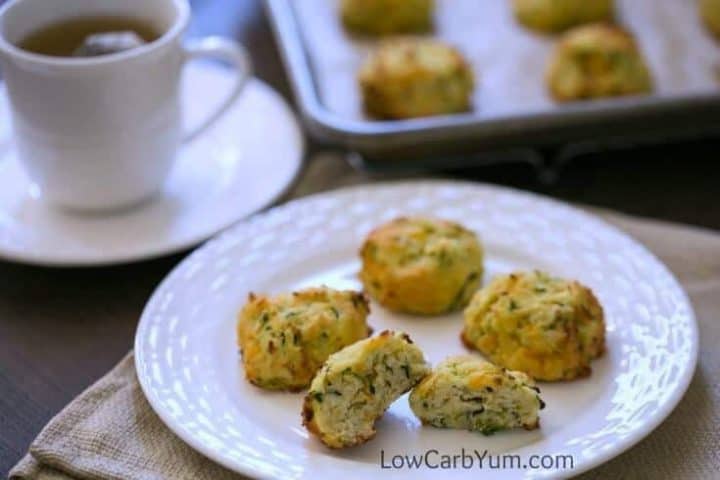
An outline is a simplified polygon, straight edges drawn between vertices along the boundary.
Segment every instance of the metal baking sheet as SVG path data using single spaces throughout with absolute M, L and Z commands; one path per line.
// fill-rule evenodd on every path
M 695 0 L 621 0 L 617 2 L 618 22 L 635 34 L 653 73 L 655 92 L 650 95 L 560 104 L 553 102 L 546 92 L 544 78 L 545 66 L 557 37 L 533 33 L 516 23 L 512 14 L 510 0 L 436 0 L 435 35 L 458 47 L 473 65 L 477 81 L 473 111 L 466 114 L 397 121 L 375 121 L 363 115 L 355 73 L 378 40 L 348 35 L 341 26 L 338 13 L 339 0 L 266 0 L 273 26 L 305 121 L 316 136 L 330 143 L 351 148 L 371 157 L 400 158 L 537 145 L 649 135 L 668 136 L 720 125 L 720 44 L 703 28 Z

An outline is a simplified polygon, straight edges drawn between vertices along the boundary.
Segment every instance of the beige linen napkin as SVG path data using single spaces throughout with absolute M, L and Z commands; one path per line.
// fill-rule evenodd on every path
M 671 268 L 691 297 L 700 326 L 700 354 L 698 367 L 687 394 L 669 418 L 645 440 L 621 456 L 581 477 L 585 479 L 630 478 L 705 479 L 720 478 L 720 289 L 720 234 L 694 228 L 632 218 L 604 212 L 599 214 L 643 243 Z M 194 451 L 170 432 L 154 413 L 143 396 L 135 374 L 132 353 L 108 374 L 84 392 L 53 419 L 32 443 L 29 454 L 11 471 L 11 479 L 53 480 L 96 479 L 162 480 L 171 479 L 238 479 L 242 477 L 224 469 Z M 313 161 L 291 196 L 300 196 L 332 187 L 373 180 L 370 175 L 355 173 L 333 156 L 320 156 Z

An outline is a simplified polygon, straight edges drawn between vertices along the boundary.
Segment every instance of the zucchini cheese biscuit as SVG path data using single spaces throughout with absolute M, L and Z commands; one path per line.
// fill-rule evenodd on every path
M 342 0 L 341 7 L 341 16 L 344 26 L 352 32 L 373 35 L 382 35 L 404 33 L 424 33 L 432 29 L 433 22 L 434 0 Z
M 458 356 L 449 358 L 442 362 L 419 384 L 413 390 L 409 399 L 411 409 L 422 422 L 436 427 L 462 429 L 480 432 L 487 435 L 499 430 L 522 427 L 528 430 L 539 428 L 538 412 L 545 406 L 539 395 L 539 390 L 532 379 L 522 372 L 507 370 L 474 356 Z
M 352 291 L 338 291 L 323 286 L 271 297 L 264 295 L 250 294 L 247 302 L 240 311 L 237 324 L 237 336 L 247 378 L 251 383 L 266 389 L 298 391 L 307 387 L 315 374 L 330 354 L 369 335 L 370 331 L 366 321 L 369 311 L 368 301 L 361 293 Z
M 720 37 L 720 0 L 700 0 L 700 14 L 706 26 L 715 37 Z
M 538 380 L 552 381 L 573 379 L 589 375 L 591 371 L 590 362 L 605 351 L 605 329 L 603 309 L 591 290 L 577 282 L 552 277 L 545 273 L 535 271 L 528 273 L 514 273 L 497 277 L 484 288 L 477 292 L 464 312 L 465 325 L 461 337 L 467 347 L 479 351 L 495 364 L 509 369 L 523 371 Z
M 525 26 L 531 29 L 543 32 L 557 32 L 578 25 L 595 22 L 609 22 L 613 20 L 614 14 L 614 0 L 513 0 L 513 7 L 516 19 Z
M 574 29 L 566 33 L 557 46 L 546 71 L 546 81 L 551 94 L 557 101 L 565 101 L 646 93 L 652 90 L 652 78 L 642 54 L 633 36 L 620 28 L 602 24 L 593 24 Z
M 377 228 L 370 233 L 361 248 L 362 267 L 360 275 L 365 291 L 385 307 L 395 311 L 428 315 L 437 314 L 461 308 L 467 303 L 480 284 L 483 271 L 483 250 L 477 237 L 473 232 L 454 222 L 437 219 L 414 217 L 400 217 Z
M 305 427 L 326 445 L 332 448 L 348 447 L 364 443 L 376 434 L 374 425 L 393 401 L 416 385 L 429 371 L 421 350 L 412 342 L 407 334 L 400 332 L 383 331 L 380 335 L 357 342 L 330 356 L 313 380 L 304 402 L 302 414 Z
M 372 116 L 383 119 L 401 119 L 462 112 L 470 110 L 474 81 L 471 68 L 458 50 L 437 40 L 412 38 L 404 38 L 386 41 L 368 58 L 359 71 L 358 80 L 363 99 L 365 111 Z

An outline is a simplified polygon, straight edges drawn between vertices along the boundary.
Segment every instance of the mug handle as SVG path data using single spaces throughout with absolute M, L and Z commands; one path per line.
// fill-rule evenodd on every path
M 183 135 L 182 142 L 188 143 L 205 131 L 222 116 L 239 96 L 251 75 L 252 70 L 250 58 L 246 50 L 236 42 L 220 37 L 209 37 L 192 41 L 184 46 L 186 62 L 199 58 L 211 58 L 220 60 L 231 65 L 236 73 L 236 80 L 228 96 L 204 121 Z

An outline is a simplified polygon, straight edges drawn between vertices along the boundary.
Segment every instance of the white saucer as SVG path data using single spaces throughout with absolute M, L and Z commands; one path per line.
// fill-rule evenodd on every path
M 81 214 L 62 211 L 46 205 L 19 165 L 11 144 L 7 98 L 4 91 L 0 93 L 0 257 L 24 263 L 59 266 L 106 265 L 146 259 L 178 251 L 203 241 L 224 228 L 270 204 L 287 190 L 301 169 L 304 146 L 302 133 L 294 115 L 280 95 L 259 80 L 251 80 L 236 104 L 211 130 L 183 148 L 163 191 L 151 201 L 128 211 L 109 214 Z M 223 98 L 230 87 L 232 76 L 228 70 L 210 63 L 188 65 L 183 81 L 183 96 L 186 124 L 195 125 Z

